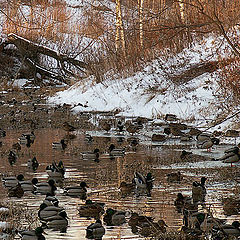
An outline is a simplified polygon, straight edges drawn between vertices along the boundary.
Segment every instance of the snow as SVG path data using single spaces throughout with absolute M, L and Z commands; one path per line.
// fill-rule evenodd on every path
M 185 83 L 179 84 L 173 84 L 168 74 L 180 74 L 194 65 L 206 61 L 216 61 L 219 55 L 214 52 L 217 48 L 218 52 L 222 52 L 221 56 L 230 56 L 229 48 L 221 37 L 210 36 L 193 44 L 191 48 L 187 48 L 177 55 L 168 57 L 164 56 L 151 62 L 141 71 L 128 78 L 122 78 L 113 76 L 107 79 L 102 83 L 95 83 L 91 77 L 82 82 L 77 83 L 65 91 L 59 92 L 54 96 L 48 99 L 49 104 L 71 104 L 75 113 L 86 111 L 113 111 L 117 109 L 121 110 L 119 115 L 128 117 L 141 116 L 149 118 L 160 118 L 167 113 L 176 114 L 179 118 L 184 119 L 194 118 L 199 120 L 202 119 L 212 119 L 217 113 L 209 111 L 206 115 L 206 110 L 209 106 L 213 105 L 216 100 L 215 96 L 218 89 L 217 83 L 219 75 L 218 71 L 211 73 L 207 72 Z M 76 106 L 79 103 L 88 107 Z

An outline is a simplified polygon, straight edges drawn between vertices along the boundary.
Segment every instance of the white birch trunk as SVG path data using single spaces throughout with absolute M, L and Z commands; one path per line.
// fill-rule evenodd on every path
M 143 8 L 144 0 L 140 0 L 138 1 L 139 7 L 139 31 L 140 45 L 142 49 L 144 45 L 144 41 L 143 43 L 144 40 L 143 27 L 143 19 L 144 21 L 143 12 Z

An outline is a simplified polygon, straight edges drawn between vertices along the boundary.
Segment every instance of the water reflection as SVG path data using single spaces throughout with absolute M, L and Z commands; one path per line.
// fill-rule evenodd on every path
M 85 201 L 78 198 L 73 198 L 64 194 L 64 189 L 73 185 L 80 185 L 81 182 L 86 182 L 89 187 L 87 190 L 87 197 L 94 202 L 105 203 L 105 210 L 109 208 L 129 212 L 136 212 L 154 218 L 155 223 L 162 219 L 167 223 L 167 229 L 178 229 L 182 224 L 182 215 L 177 212 L 173 203 L 178 192 L 189 194 L 191 190 L 188 180 L 184 180 L 179 183 L 169 183 L 165 177 L 172 169 L 168 169 L 156 168 L 160 154 L 165 154 L 161 147 L 154 150 L 149 147 L 147 148 L 143 145 L 138 145 L 134 152 L 126 139 L 128 136 L 97 132 L 89 132 L 91 141 L 83 133 L 78 133 L 72 138 L 70 134 L 66 135 L 65 131 L 61 129 L 39 129 L 34 132 L 35 138 L 30 147 L 26 145 L 21 145 L 21 149 L 17 154 L 16 161 L 9 165 L 9 158 L 8 151 L 21 135 L 22 131 L 7 131 L 7 136 L 0 140 L 4 143 L 1 149 L 1 173 L 16 176 L 20 174 L 24 174 L 24 179 L 30 180 L 36 177 L 40 182 L 46 182 L 52 177 L 46 172 L 46 168 L 54 162 L 63 162 L 65 170 L 64 174 L 64 178 L 57 181 L 57 189 L 55 193 L 59 202 L 59 206 L 64 208 L 68 216 L 68 226 L 65 232 L 52 229 L 47 229 L 47 239 L 83 239 L 90 236 L 87 232 L 86 228 L 97 221 L 83 214 L 79 214 L 81 207 L 86 205 Z M 151 193 L 151 196 L 130 194 L 122 197 L 119 186 L 122 182 L 131 183 L 136 170 L 145 175 L 151 170 L 155 179 Z M 129 216 L 126 216 L 126 222 L 118 226 L 107 226 L 103 224 L 104 230 L 104 235 L 99 234 L 93 239 L 143 239 L 128 225 Z M 35 195 L 31 192 L 25 193 L 22 199 L 15 198 L 7 199 L 7 189 L 0 185 L 0 194 L 1 200 L 7 200 L 21 202 L 25 203 L 37 212 L 41 203 L 45 200 L 45 195 Z M 211 205 L 218 216 L 224 217 L 221 204 L 220 195 L 225 195 L 229 193 L 225 186 L 221 190 L 218 186 L 216 194 L 216 186 L 207 185 L 207 189 L 208 193 L 206 199 L 207 205 Z M 84 160 L 81 153 L 88 151 L 93 152 L 95 148 L 100 148 L 99 162 L 90 159 Z M 115 144 L 117 148 L 125 148 L 124 155 L 114 155 L 113 159 L 108 151 L 110 144 Z M 67 146 L 63 149 L 56 149 L 52 147 L 52 142 L 60 142 L 62 138 L 67 140 Z M 36 157 L 38 164 L 38 168 L 34 171 L 29 168 L 28 160 L 34 157 Z M 183 168 L 184 178 L 189 177 L 198 176 L 197 174 Z M 102 219 L 102 212 L 99 217 L 93 216 L 97 219 Z M 139 142 L 143 141 L 143 137 Z

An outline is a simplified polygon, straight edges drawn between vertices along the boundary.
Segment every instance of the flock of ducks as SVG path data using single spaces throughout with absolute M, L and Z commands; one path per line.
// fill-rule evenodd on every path
M 20 235 L 22 239 L 31 239 L 44 240 L 44 229 L 48 228 L 65 232 L 69 224 L 69 220 L 67 213 L 63 207 L 59 206 L 59 202 L 55 194 L 57 189 L 56 183 L 56 179 L 64 178 L 66 170 L 62 161 L 57 162 L 59 163 L 54 162 L 45 168 L 50 180 L 40 183 L 36 177 L 31 180 L 25 180 L 23 175 L 13 176 L 6 176 L 2 178 L 3 185 L 8 189 L 8 197 L 15 197 L 19 198 L 23 197 L 25 192 L 29 192 L 45 195 L 45 198 L 39 207 L 38 216 L 41 225 L 34 230 L 15 231 Z M 64 188 L 63 194 L 69 197 L 76 197 L 86 202 L 77 208 L 80 217 L 95 218 L 95 222 L 86 227 L 86 237 L 90 239 L 101 239 L 106 231 L 102 221 L 107 226 L 119 226 L 127 222 L 131 228 L 133 233 L 139 234 L 145 237 L 153 237 L 166 232 L 167 225 L 163 219 L 156 221 L 151 217 L 140 215 L 135 212 L 130 212 L 109 208 L 105 209 L 105 204 L 100 202 L 95 202 L 88 197 L 87 190 L 89 187 L 86 182 L 82 181 L 78 186 L 68 186 Z M 236 220 L 230 225 L 223 220 L 214 218 L 210 212 L 206 210 L 205 203 L 205 199 L 207 192 L 205 185 L 207 178 L 202 176 L 200 182 L 194 181 L 192 184 L 192 195 L 188 197 L 179 192 L 174 202 L 177 211 L 183 215 L 183 225 L 182 230 L 188 237 L 185 239 L 200 239 L 206 232 L 206 227 L 210 233 L 213 240 L 227 239 L 232 236 L 240 236 L 240 223 Z M 153 134 L 152 141 L 164 141 L 170 137 L 180 137 L 182 141 L 192 141 L 195 135 L 197 148 L 205 149 L 210 152 L 213 145 L 219 145 L 220 140 L 211 134 L 202 132 L 192 128 L 188 133 L 184 132 L 185 128 L 183 124 L 171 123 L 178 120 L 175 115 L 167 114 L 165 118 L 170 124 L 163 129 L 163 134 Z M 154 179 L 150 171 L 145 175 L 136 170 L 131 182 L 121 182 L 119 187 L 121 194 L 121 198 L 133 193 L 137 196 L 144 196 L 151 197 Z M 21 145 L 23 144 L 29 147 L 34 143 L 35 137 L 33 130 L 31 133 L 23 134 L 19 137 L 18 143 L 14 144 L 9 152 L 8 159 L 12 166 L 17 161 L 17 152 L 21 150 Z M 132 136 L 143 127 L 143 121 L 140 119 L 133 123 L 124 124 L 119 120 L 116 125 L 119 132 L 128 131 Z M 238 162 L 240 158 L 239 148 L 236 146 L 226 150 L 221 158 L 213 160 L 221 161 L 232 164 Z M 111 160 L 125 155 L 125 148 L 118 148 L 112 143 L 107 150 Z M 100 153 L 98 147 L 91 152 L 81 152 L 82 160 L 92 160 L 99 163 Z M 180 172 L 173 172 L 166 175 L 168 183 L 181 183 L 183 177 Z M 67 147 L 67 141 L 61 138 L 60 142 L 53 142 L 51 148 L 65 150 Z M 28 167 L 36 171 L 39 165 L 35 156 L 27 162 Z M 69 134 L 77 129 L 65 121 L 62 128 Z M 111 123 L 104 121 L 101 126 L 104 131 L 109 132 L 111 129 Z M 183 160 L 190 157 L 193 153 L 183 150 L 180 158 Z M 133 137 L 130 142 L 133 147 L 138 146 L 138 140 Z M 87 133 L 85 137 L 89 143 L 94 139 Z M 0 136 L 5 137 L 7 132 L 0 130 Z M 202 211 L 199 211 L 199 207 L 202 207 Z

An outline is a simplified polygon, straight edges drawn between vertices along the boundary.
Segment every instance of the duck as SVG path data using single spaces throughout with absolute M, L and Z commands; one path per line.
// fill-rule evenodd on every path
M 232 166 L 232 164 L 238 162 L 240 160 L 240 156 L 239 149 L 237 146 L 230 148 L 224 151 L 225 155 L 218 159 L 217 160 L 223 161 L 225 163 L 231 163 L 231 168 Z
M 175 121 L 179 120 L 175 114 L 166 114 L 164 119 L 166 120 L 164 121 Z
M 86 200 L 87 198 L 87 190 L 86 188 L 88 187 L 86 183 L 86 182 L 82 181 L 84 182 L 81 182 L 79 186 L 74 186 L 66 187 L 64 190 L 65 195 L 72 197 L 78 197 L 82 200 Z
M 126 222 L 126 216 L 125 218 L 126 212 L 122 211 L 118 211 L 111 208 L 108 208 L 106 211 L 105 216 L 104 214 L 103 220 L 107 225 L 108 226 L 118 226 Z
M 200 142 L 202 142 L 206 140 L 210 140 L 212 136 L 212 134 L 207 132 L 200 132 L 200 133 L 196 135 L 196 140 Z
M 206 177 L 202 177 L 200 182 L 194 181 L 192 185 L 192 196 L 193 202 L 201 202 L 205 201 L 206 192 L 205 183 L 207 179 Z
M 151 139 L 154 143 L 155 141 L 160 142 L 158 141 L 162 142 L 166 140 L 167 139 L 166 135 L 160 134 L 153 134 L 151 138 Z
M 22 134 L 18 139 L 19 143 L 25 145 L 29 146 L 29 145 L 33 144 L 36 137 L 34 133 L 34 131 L 29 132 L 31 133 L 22 133 Z
M 124 123 L 120 120 L 118 120 L 117 124 L 117 128 L 119 132 L 123 132 L 124 127 Z
M 124 197 L 128 195 L 134 191 L 135 189 L 135 184 L 133 183 L 127 183 L 124 181 L 123 180 L 120 184 L 120 187 L 119 187 L 121 194 L 122 197 Z
M 36 178 L 31 179 L 33 180 L 27 180 L 23 181 L 25 180 L 19 182 L 24 192 L 29 192 L 29 191 L 33 192 L 35 189 L 36 184 L 38 183 L 38 179 Z
M 201 149 L 207 149 L 207 151 L 210 151 L 212 146 L 215 145 L 219 145 L 220 141 L 219 139 L 214 137 L 214 138 L 207 139 L 202 141 L 198 141 L 197 143 L 197 147 Z
M 54 160 L 50 166 L 49 164 L 46 168 L 46 171 L 49 176 L 49 177 L 56 178 L 63 178 L 65 173 L 65 168 L 62 161 L 60 160 L 58 164 L 57 165 L 55 161 Z
M 144 177 L 141 173 L 137 172 L 135 172 L 134 178 L 133 180 L 135 184 L 136 188 L 136 192 L 138 196 L 142 193 L 146 193 L 150 198 L 151 194 L 151 189 L 153 188 L 153 184 L 152 184 L 154 180 L 151 173 L 148 173 L 146 177 Z
M 62 124 L 64 130 L 69 133 L 70 132 L 72 132 L 76 130 L 76 127 L 75 127 L 71 125 L 67 122 L 64 122 L 63 125 Z
M 114 144 L 110 144 L 109 148 L 108 149 L 109 155 L 112 156 L 117 157 L 121 157 L 125 155 L 125 149 L 123 148 L 116 148 Z
M 19 182 L 17 185 L 13 187 L 8 190 L 8 197 L 15 197 L 20 198 L 24 195 L 24 191 Z
M 90 134 L 85 134 L 85 141 L 89 143 L 92 143 L 94 139 L 93 138 Z
M 193 155 L 193 153 L 185 150 L 182 150 L 180 157 L 181 160 L 188 160 L 189 156 Z
M 34 193 L 36 194 L 40 194 L 45 195 L 48 193 L 52 195 L 53 197 L 55 194 L 55 192 L 57 189 L 55 185 L 55 181 L 53 179 L 49 179 L 51 180 L 48 180 L 48 182 L 41 182 L 36 184 L 34 189 Z
M 68 217 L 66 211 L 60 211 L 59 213 L 53 216 L 49 217 L 48 218 L 46 223 L 44 224 L 46 225 L 48 229 L 59 230 L 62 232 L 66 232 L 66 231 L 68 224 Z
M 66 139 L 61 139 L 60 142 L 53 142 L 52 145 L 53 150 L 54 149 L 65 150 L 67 146 L 67 144 L 65 140 Z
M 151 222 L 143 224 L 143 225 L 138 232 L 139 232 L 139 234 L 145 237 L 154 236 L 158 235 L 160 233 L 165 233 L 166 231 L 166 227 L 168 227 L 164 220 L 161 219 L 156 222 Z
M 138 126 L 134 124 L 129 124 L 127 128 L 126 127 L 126 131 L 130 133 L 132 135 L 138 131 Z
M 224 214 L 228 216 L 235 215 L 239 214 L 240 208 L 240 200 L 239 198 L 231 197 L 227 197 L 222 200 L 223 206 L 223 208 Z
M 12 145 L 12 149 L 16 150 L 17 151 L 21 151 L 21 145 L 17 142 L 18 143 L 13 143 Z
M 0 128 L 0 137 L 6 137 L 6 131 Z
M 47 193 L 45 199 L 43 200 L 43 204 L 44 203 L 48 206 L 54 206 L 58 207 L 59 201 L 56 197 L 51 195 L 52 194 Z
M 100 219 L 97 219 L 96 222 L 89 225 L 86 230 L 86 238 L 95 239 L 101 239 L 102 237 L 105 233 L 105 229 Z
M 40 220 L 44 221 L 48 221 L 49 218 L 53 216 L 58 215 L 59 212 L 64 211 L 64 209 L 60 207 L 54 206 L 49 206 L 45 203 L 42 203 L 40 206 L 40 208 L 38 212 L 38 216 Z
M 16 163 L 17 159 L 17 155 L 15 151 L 11 150 L 10 149 L 8 156 L 8 160 L 11 166 Z
M 39 164 L 35 156 L 33 158 L 28 160 L 27 164 L 28 168 L 33 169 L 31 170 L 36 171 L 39 165 Z
M 104 130 L 108 133 L 111 129 L 111 124 L 107 121 L 103 121 L 101 125 L 102 129 Z
M 105 204 L 100 202 L 93 202 L 92 200 L 88 199 L 87 199 L 85 203 L 85 205 L 80 206 L 78 209 L 79 215 L 82 217 L 92 217 L 99 218 L 99 216 L 105 212 L 104 208 Z
M 16 176 L 6 176 L 2 178 L 2 180 L 4 187 L 9 188 L 16 186 L 19 182 L 24 180 L 24 178 L 23 174 L 19 174 L 16 178 Z
M 97 148 L 92 152 L 83 152 L 81 153 L 83 160 L 93 160 L 97 162 L 99 162 L 99 156 L 100 158 L 99 152 L 101 151 Z
M 193 201 L 191 197 L 187 196 L 183 196 L 183 194 L 182 193 L 178 193 L 176 199 L 174 201 L 174 205 L 176 208 L 177 212 L 182 213 L 185 209 L 193 212 L 196 211 L 197 211 L 197 205 L 193 203 Z
M 132 227 L 142 227 L 147 224 L 149 224 L 149 222 L 153 222 L 153 218 L 151 217 L 140 215 L 138 213 L 134 212 L 131 215 L 130 219 L 129 217 L 128 225 Z
M 180 171 L 176 172 L 168 173 L 167 176 L 167 181 L 171 183 L 177 182 L 180 183 L 182 181 L 183 177 Z
M 236 237 L 239 237 L 240 235 L 240 222 L 238 221 L 233 221 L 232 224 L 222 224 L 218 226 L 214 226 L 215 237 L 216 236 L 221 236 L 234 237 L 232 236 Z
M 20 236 L 22 240 L 44 240 L 46 239 L 43 234 L 44 232 L 44 231 L 42 227 L 38 227 L 34 230 L 30 230 L 18 231 L 18 235 Z

